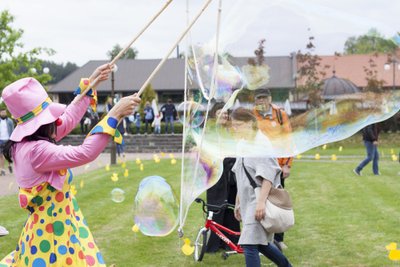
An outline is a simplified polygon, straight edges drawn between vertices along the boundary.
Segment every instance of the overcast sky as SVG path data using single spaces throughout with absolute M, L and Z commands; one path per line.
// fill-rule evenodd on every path
M 291 51 L 304 50 L 309 34 L 314 35 L 318 53 L 327 55 L 342 51 L 345 40 L 350 36 L 365 34 L 372 26 L 387 37 L 391 37 L 400 30 L 400 0 L 394 0 L 302 0 L 223 0 L 221 14 L 222 21 L 219 38 L 221 50 L 225 50 L 236 56 L 251 56 L 257 45 L 257 41 L 263 38 L 267 39 L 266 51 L 268 56 L 279 55 L 288 55 Z M 167 0 L 22 0 L 0 0 L 0 10 L 8 9 L 15 18 L 13 26 L 24 30 L 23 41 L 26 50 L 35 47 L 45 47 L 54 49 L 57 53 L 53 56 L 45 59 L 61 63 L 71 62 L 82 65 L 91 60 L 107 59 L 107 52 L 117 43 L 123 46 L 129 42 L 158 10 L 165 4 Z M 162 58 L 167 52 L 184 29 L 187 21 L 186 0 L 174 0 L 166 10 L 133 46 L 139 50 L 139 59 Z M 207 43 L 215 36 L 218 0 L 214 0 L 193 28 L 190 43 Z M 189 0 L 189 17 L 193 18 L 205 1 L 200 0 Z M 179 48 L 184 49 L 184 41 Z

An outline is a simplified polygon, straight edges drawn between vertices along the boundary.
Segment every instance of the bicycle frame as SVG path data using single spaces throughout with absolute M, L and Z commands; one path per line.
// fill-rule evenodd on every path
M 227 244 L 230 248 L 238 253 L 243 253 L 243 250 L 240 245 L 234 243 L 221 231 L 223 231 L 231 235 L 233 235 L 240 236 L 240 232 L 232 231 L 232 230 L 221 225 L 214 221 L 213 222 L 212 216 L 213 218 L 213 212 L 209 210 L 209 215 L 206 221 L 205 226 L 206 229 L 210 229 L 213 232 L 223 241 Z

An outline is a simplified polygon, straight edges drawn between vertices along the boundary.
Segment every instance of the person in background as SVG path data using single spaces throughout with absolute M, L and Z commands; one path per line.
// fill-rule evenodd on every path
M 163 112 L 166 124 L 165 133 L 168 133 L 168 129 L 171 128 L 170 133 L 174 134 L 174 117 L 177 113 L 175 106 L 172 102 L 172 99 L 168 99 L 166 104 L 164 104 L 161 108 L 161 112 Z
M 9 139 L 14 129 L 14 124 L 12 120 L 7 116 L 7 112 L 5 108 L 0 108 L 0 153 L 1 151 L 0 158 L 0 176 L 2 176 L 6 175 L 5 168 L 4 170 L 5 164 L 5 160 L 2 152 L 5 144 Z M 14 172 L 13 171 L 12 166 L 10 162 L 8 162 L 8 168 L 10 173 Z
M 223 163 L 223 171 L 221 176 L 217 183 L 213 186 L 207 190 L 207 203 L 214 205 L 221 205 L 225 203 L 229 203 L 235 205 L 237 190 L 235 174 L 231 169 L 235 163 L 236 159 L 234 158 L 224 158 Z M 233 209 L 225 209 L 218 213 L 213 215 L 213 220 L 218 223 L 230 229 L 230 230 L 240 232 L 240 222 L 235 219 Z M 211 232 L 207 246 L 207 251 L 205 252 L 212 253 L 217 252 L 220 248 L 229 250 L 230 249 L 215 233 Z M 240 238 L 237 236 L 226 234 L 227 236 L 232 242 L 237 243 Z
M 89 127 L 90 129 L 94 127 L 99 121 L 99 117 L 98 112 L 93 110 L 91 106 L 90 108 L 89 106 L 88 111 L 90 115 L 89 117 L 90 119 L 90 125 Z
M 81 134 L 87 134 L 87 128 L 85 132 L 85 123 L 87 116 L 87 114 L 85 113 L 80 121 L 80 124 Z
M 106 113 L 108 113 L 111 109 L 113 106 L 113 102 L 111 97 L 107 97 L 107 99 L 105 105 Z
M 157 113 L 152 124 L 152 127 L 154 127 L 154 133 L 156 134 L 160 134 L 161 132 L 161 121 L 163 117 L 161 112 Z
M 88 107 L 87 111 L 84 116 L 83 119 L 84 117 L 83 127 L 84 125 L 84 134 L 87 134 L 90 128 L 92 119 L 91 115 L 92 116 L 90 111 L 91 109 L 92 108 Z
M 140 112 L 137 111 L 134 116 L 135 120 L 136 134 L 140 134 L 141 121 L 141 117 Z
M 290 123 L 289 118 L 285 111 L 281 109 L 276 105 L 272 104 L 272 100 L 271 93 L 269 89 L 257 89 L 254 93 L 254 100 L 255 106 L 253 111 L 256 117 L 257 121 L 257 125 L 260 130 L 267 136 L 272 140 L 277 139 L 282 136 L 292 133 L 292 129 Z M 285 181 L 290 175 L 293 157 L 287 157 L 285 158 L 278 158 L 278 163 L 282 170 L 281 174 L 280 183 L 285 188 Z M 275 243 L 279 249 L 287 249 L 287 246 L 284 242 L 284 233 L 276 233 L 274 237 L 275 239 Z
M 236 158 L 223 158 L 223 170 L 220 178 L 215 185 L 208 189 L 206 193 L 208 204 L 217 205 L 221 205 L 225 203 L 229 203 L 235 205 L 237 190 L 235 173 L 231 170 L 235 162 Z M 229 209 L 225 209 L 213 216 L 213 220 L 218 223 L 234 231 L 240 232 L 240 222 L 235 219 L 233 210 Z M 210 118 L 215 119 L 216 123 L 224 127 L 229 127 L 229 119 L 228 112 L 223 112 L 224 103 L 218 102 L 213 107 L 210 112 Z M 215 233 L 211 232 L 207 246 L 206 252 L 211 253 L 217 252 L 220 249 L 230 249 Z M 232 242 L 237 243 L 240 237 L 227 234 L 227 236 Z
M 132 134 L 133 133 L 131 127 L 132 122 L 133 121 L 132 117 L 131 116 L 133 115 L 131 115 L 125 118 L 126 129 L 126 133 L 128 134 Z M 131 122 L 131 118 L 132 120 Z
M 378 124 L 373 124 L 366 126 L 362 131 L 363 139 L 367 154 L 366 158 L 356 167 L 353 171 L 356 175 L 361 176 L 361 172 L 364 167 L 371 161 L 373 161 L 372 168 L 374 175 L 380 175 L 378 163 L 379 159 L 378 143 L 379 131 Z
M 154 113 L 153 109 L 150 104 L 150 102 L 146 102 L 145 108 L 144 109 L 144 113 L 145 129 L 145 133 L 148 133 L 148 126 L 151 125 L 154 119 Z M 151 132 L 151 129 L 150 130 Z
M 123 139 L 121 144 L 117 143 L 116 146 L 117 153 L 118 157 L 125 159 L 125 152 L 124 154 L 125 143 Z M 120 132 L 122 136 L 124 136 L 126 132 L 126 130 L 124 126 L 124 120 L 123 120 L 118 124 L 117 128 L 119 132 Z

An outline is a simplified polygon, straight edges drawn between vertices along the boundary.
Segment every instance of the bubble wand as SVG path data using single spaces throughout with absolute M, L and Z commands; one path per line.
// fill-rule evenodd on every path
M 124 49 L 120 51 L 117 55 L 109 64 L 112 65 L 124 54 L 126 53 L 126 52 L 132 45 L 155 20 L 168 6 L 173 0 L 168 0 L 165 4 L 151 19 L 142 29 L 129 43 Z M 98 78 L 97 77 L 94 81 L 90 82 L 89 86 L 79 95 L 77 101 L 81 100 L 83 97 L 91 87 L 90 84 L 96 84 L 98 80 Z

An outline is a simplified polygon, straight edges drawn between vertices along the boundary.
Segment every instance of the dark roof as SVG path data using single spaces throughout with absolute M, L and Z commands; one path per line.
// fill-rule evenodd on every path
M 117 62 L 118 70 L 115 74 L 115 92 L 134 91 L 138 91 L 149 76 L 161 60 L 159 59 L 137 59 L 133 60 L 120 60 Z M 183 90 L 184 86 L 184 59 L 173 58 L 167 60 L 164 65 L 152 80 L 151 85 L 155 91 L 162 91 Z M 294 88 L 292 60 L 290 56 L 281 56 L 279 57 L 266 57 L 265 63 L 270 66 L 270 81 L 266 86 L 270 88 Z M 51 93 L 71 92 L 77 88 L 79 81 L 82 77 L 88 77 L 96 67 L 109 62 L 105 60 L 97 60 L 95 61 L 90 61 L 83 66 L 72 73 L 51 88 Z M 98 92 L 109 91 L 111 87 L 111 80 L 103 83 L 97 88 Z M 235 65 L 240 66 L 247 64 L 248 58 L 233 58 L 232 61 Z
M 359 93 L 360 91 L 354 83 L 348 80 L 339 78 L 334 74 L 332 77 L 324 80 L 322 96 L 325 99 L 330 99 L 334 98 L 339 95 L 345 95 Z

